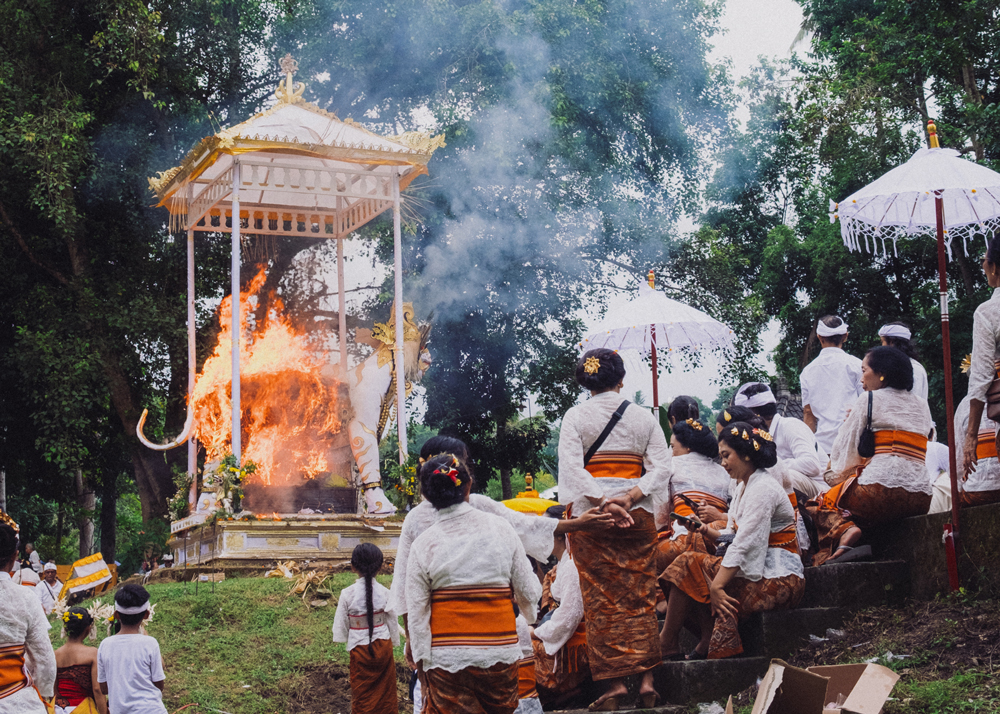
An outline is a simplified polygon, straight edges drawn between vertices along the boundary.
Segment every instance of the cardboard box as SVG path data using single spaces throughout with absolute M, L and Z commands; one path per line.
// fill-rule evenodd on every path
M 777 659 L 773 661 L 761 681 L 751 714 L 879 714 L 900 676 L 889 669 L 875 664 L 855 664 L 815 667 L 799 669 Z M 730 696 L 725 714 L 733 714 L 732 700 Z M 841 702 L 841 708 L 826 709 L 826 704 Z

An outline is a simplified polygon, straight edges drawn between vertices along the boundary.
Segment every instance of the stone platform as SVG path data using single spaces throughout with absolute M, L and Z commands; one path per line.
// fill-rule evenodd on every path
M 174 567 L 194 567 L 207 565 L 231 568 L 270 568 L 278 561 L 293 560 L 300 563 L 307 560 L 317 565 L 334 566 L 349 562 L 354 547 L 363 542 L 370 542 L 380 547 L 387 559 L 395 557 L 403 520 L 387 521 L 348 515 L 311 516 L 303 515 L 290 515 L 256 520 L 219 520 L 213 524 L 199 525 L 174 534 L 168 543 L 174 555 Z

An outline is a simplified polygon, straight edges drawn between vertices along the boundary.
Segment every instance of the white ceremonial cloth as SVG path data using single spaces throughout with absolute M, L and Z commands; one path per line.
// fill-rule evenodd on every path
M 738 567 L 737 576 L 752 581 L 782 577 L 789 575 L 804 577 L 803 565 L 799 556 L 781 548 L 770 548 L 767 543 L 770 533 L 779 531 L 795 522 L 795 515 L 787 495 L 774 477 L 761 469 L 751 474 L 746 483 L 738 485 L 729 513 L 727 529 L 723 532 L 732 533 L 734 522 L 738 526 L 734 540 L 727 549 L 722 561 L 722 567 Z
M 911 391 L 918 396 L 926 400 L 928 399 L 929 392 L 928 377 L 926 370 L 920 362 L 911 358 L 911 362 L 913 369 L 914 384 Z
M 771 423 L 769 430 L 774 440 L 778 458 L 782 460 L 786 468 L 797 472 L 813 480 L 823 482 L 822 474 L 824 465 L 819 454 L 816 435 L 812 431 L 801 419 L 786 417 L 776 414 Z
M 559 604 L 549 619 L 535 628 L 534 634 L 542 643 L 547 654 L 553 656 L 562 649 L 572 636 L 584 617 L 584 607 L 577 568 L 568 551 L 560 559 L 551 588 L 551 595 Z
M 985 403 L 987 391 L 996 374 L 994 363 L 1000 356 L 1000 288 L 995 288 L 990 299 L 979 305 L 975 310 L 973 326 L 973 342 L 969 378 L 968 397 Z
M 598 452 L 624 452 L 643 456 L 646 473 L 640 479 L 612 478 L 595 478 L 582 466 L 585 454 L 605 428 L 614 412 L 625 399 L 621 394 L 611 391 L 598 394 L 568 410 L 561 424 L 558 450 L 559 464 L 559 501 L 565 505 L 573 504 L 573 512 L 579 514 L 593 505 L 588 497 L 597 499 L 623 495 L 636 485 L 644 495 L 633 507 L 655 513 L 652 495 L 656 489 L 666 488 L 671 468 L 671 454 L 659 422 L 646 410 L 631 403 Z
M 542 585 L 531 568 L 523 547 L 513 528 L 506 520 L 478 510 L 464 502 L 441 510 L 437 521 L 413 541 L 408 560 L 406 590 L 410 644 L 414 661 L 422 661 L 425 669 L 438 668 L 454 673 L 468 667 L 489 667 L 499 663 L 515 663 L 522 657 L 518 644 L 488 648 L 464 647 L 431 647 L 430 596 L 432 591 L 443 588 L 512 586 L 515 599 L 525 620 L 530 623 L 535 622 Z
M 31 569 L 22 567 L 14 572 L 11 577 L 14 583 L 24 586 L 36 586 L 40 581 L 39 576 Z
M 821 350 L 819 355 L 804 368 L 800 376 L 803 406 L 809 406 L 817 421 L 816 440 L 823 454 L 830 454 L 838 431 L 851 404 L 862 394 L 861 379 L 861 360 L 835 347 L 826 347 Z
M 519 537 L 527 555 L 541 562 L 547 561 L 554 546 L 554 535 L 559 519 L 522 514 L 486 496 L 479 494 L 470 494 L 469 505 L 478 510 L 498 516 L 510 523 Z M 438 520 L 438 512 L 428 501 L 422 501 L 407 514 L 401 531 L 390 589 L 389 608 L 399 616 L 405 615 L 407 611 L 405 587 L 408 558 L 413 541 Z
M 126 712 L 130 714 L 168 714 L 162 702 L 162 693 L 153 683 L 166 680 L 157 639 L 143 634 L 119 634 L 103 639 L 98 649 L 98 682 L 108 686 L 108 708 L 111 713 Z
M 672 457 L 671 472 L 668 478 L 668 488 L 654 490 L 653 497 L 655 508 L 654 515 L 657 531 L 669 526 L 673 497 L 678 494 L 695 491 L 711 494 L 727 502 L 730 500 L 730 489 L 733 482 L 728 473 L 712 459 L 698 453 L 692 452 Z M 672 540 L 688 533 L 685 527 L 674 521 Z
M 382 623 L 375 626 L 370 641 L 368 632 L 367 619 L 366 591 L 364 578 L 358 578 L 356 582 L 344 589 L 339 596 L 332 631 L 334 642 L 346 642 L 348 652 L 358 645 L 366 645 L 375 640 L 389 639 L 395 647 L 400 644 L 398 617 L 387 608 L 390 593 L 388 589 L 373 579 L 372 586 L 373 613 L 383 612 Z M 351 627 L 349 617 L 360 617 L 366 622 L 360 627 Z
M 46 709 L 39 698 L 38 691 L 46 698 L 53 696 L 56 676 L 56 665 L 54 653 L 48 634 L 50 627 L 36 596 L 30 589 L 14 583 L 7 572 L 0 572 L 0 646 L 18 645 L 25 644 L 27 661 L 34 685 L 38 690 L 28 687 L 0 700 L 0 714 L 45 714 Z
M 45 615 L 50 615 L 58 599 L 60 593 L 64 584 L 57 580 L 55 584 L 50 586 L 45 580 L 41 580 L 34 589 Z
M 525 619 L 521 614 L 516 617 L 516 625 L 520 649 L 522 654 L 522 659 L 527 658 L 534 658 L 534 652 L 531 640 L 530 627 Z M 512 714 L 543 714 L 543 710 L 539 698 L 536 696 L 519 699 L 519 704 Z
M 888 430 L 901 430 L 926 435 L 931 431 L 932 423 L 927 401 L 909 391 L 890 388 L 883 388 L 873 391 L 872 426 L 873 431 Z M 917 462 L 890 454 L 876 454 L 866 466 L 858 480 L 858 484 L 879 484 L 889 488 L 903 488 L 908 491 L 932 494 L 932 489 L 927 477 L 925 462 Z M 867 392 L 852 405 L 850 414 L 838 433 L 832 457 L 833 472 L 839 475 L 861 464 L 864 460 L 857 453 L 858 440 L 867 423 L 868 397 Z
M 927 448 L 927 454 L 925 458 L 925 466 L 927 470 L 929 482 L 934 483 L 942 472 L 947 474 L 950 468 L 949 461 L 949 454 L 947 444 L 935 441 L 928 441 Z M 968 412 L 966 409 L 965 423 L 967 423 L 968 417 Z M 956 412 L 956 426 L 958 423 L 958 412 Z M 957 446 L 958 453 L 961 453 L 961 446 Z M 964 432 L 955 432 L 962 434 L 964 439 Z M 958 408 L 961 409 L 961 402 Z M 955 463 L 960 464 L 960 460 Z
M 977 460 L 976 471 L 969 474 L 967 481 L 961 477 L 964 454 L 964 437 L 968 426 L 970 407 L 970 399 L 967 395 L 959 404 L 955 414 L 956 444 L 956 465 L 959 474 L 958 483 L 960 491 L 978 492 L 1000 490 L 1000 461 L 995 457 Z M 985 407 L 980 423 L 980 431 L 990 429 L 995 432 L 1000 425 L 988 418 Z M 945 459 L 947 464 L 947 450 L 945 450 Z M 946 464 L 945 470 L 949 469 Z

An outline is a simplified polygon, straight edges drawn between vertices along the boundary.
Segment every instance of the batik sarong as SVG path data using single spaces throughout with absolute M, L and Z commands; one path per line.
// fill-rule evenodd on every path
M 1000 502 L 1000 490 L 993 490 L 989 491 L 983 491 L 975 492 L 963 491 L 961 494 L 961 500 L 962 506 L 969 507 L 973 506 L 986 505 Z
M 539 696 L 536 688 L 535 661 L 534 656 L 522 658 L 518 663 L 518 698 L 522 699 L 535 697 Z
M 585 613 L 586 632 L 601 634 L 587 638 L 588 659 L 593 679 L 598 680 L 623 677 L 644 672 L 656 666 L 660 660 L 657 620 L 655 614 L 656 592 L 656 534 L 653 514 L 641 509 L 630 511 L 634 524 L 628 528 L 613 528 L 597 533 L 576 532 L 570 535 L 573 558 L 578 568 Z
M 350 670 L 351 710 L 352 714 L 398 714 L 398 698 L 396 673 L 392 642 L 387 639 L 376 639 L 370 645 L 360 644 L 350 650 Z
M 428 669 L 424 673 L 426 684 L 423 694 L 425 701 L 424 714 L 512 714 L 518 705 L 518 663 L 505 664 L 501 663 L 488 668 L 468 667 L 453 673 L 437 668 Z

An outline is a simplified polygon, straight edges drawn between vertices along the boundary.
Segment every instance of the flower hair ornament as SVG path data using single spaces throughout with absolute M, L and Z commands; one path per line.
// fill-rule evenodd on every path
M 753 434 L 759 437 L 765 441 L 773 442 L 773 437 L 768 431 L 757 428 L 753 429 Z
M 595 357 L 588 357 L 584 364 L 584 372 L 589 375 L 597 374 L 600 368 L 600 360 Z
M 456 487 L 461 486 L 462 482 L 458 477 L 459 473 L 456 467 L 460 464 L 456 456 L 452 456 L 452 463 L 448 468 L 440 467 L 433 472 L 436 475 L 440 474 L 450 477 Z
M 701 431 L 703 428 L 702 424 L 692 418 L 690 418 L 685 421 L 685 423 L 697 431 Z
M 723 412 L 723 416 L 727 424 L 730 420 L 731 422 L 732 418 L 730 414 L 727 410 Z

